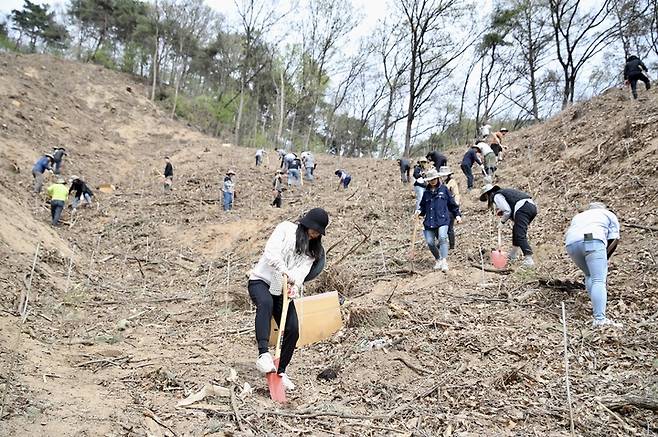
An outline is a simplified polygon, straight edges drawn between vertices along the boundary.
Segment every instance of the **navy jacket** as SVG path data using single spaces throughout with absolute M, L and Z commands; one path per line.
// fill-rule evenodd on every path
M 417 164 L 414 168 L 413 173 L 413 178 L 415 179 L 414 186 L 417 186 L 425 188 L 427 187 L 427 183 L 422 183 L 418 182 L 418 179 L 423 177 L 423 170 L 421 166 Z
M 475 148 L 471 147 L 466 153 L 463 158 L 462 161 L 462 165 L 464 165 L 470 168 L 473 164 L 475 161 L 478 165 L 482 164 L 480 160 L 477 156 L 477 153 Z
M 443 166 L 446 166 L 448 161 L 446 157 L 440 153 L 436 151 L 431 151 L 425 156 L 428 160 L 433 162 L 437 171 Z
M 449 225 L 450 221 L 450 212 L 456 217 L 461 215 L 459 208 L 446 185 L 440 185 L 434 192 L 428 187 L 424 193 L 420 203 L 420 215 L 424 217 L 424 225 L 425 229 L 435 229 L 440 227 Z

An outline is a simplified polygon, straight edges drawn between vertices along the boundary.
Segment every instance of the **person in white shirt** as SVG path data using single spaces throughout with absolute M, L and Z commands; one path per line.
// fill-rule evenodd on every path
M 294 302 L 290 302 L 283 337 L 280 361 L 277 368 L 269 351 L 268 346 L 270 331 L 270 321 L 273 316 L 278 324 L 281 319 L 283 304 L 282 288 L 283 276 L 287 277 L 289 297 L 293 299 L 298 296 L 304 283 L 320 273 L 324 265 L 324 250 L 322 246 L 322 238 L 329 223 L 329 216 L 322 208 L 314 208 L 304 215 L 297 224 L 287 221 L 280 223 L 267 241 L 264 252 L 249 276 L 248 288 L 249 294 L 256 307 L 255 329 L 259 356 L 256 362 L 257 369 L 263 373 L 277 372 L 281 376 L 284 386 L 289 390 L 294 389 L 294 385 L 286 374 L 286 369 L 291 360 L 299 335 L 299 324 Z
M 263 156 L 267 153 L 264 149 L 257 149 L 255 155 L 256 162 L 256 166 L 260 166 L 261 165 L 263 160 Z
M 496 185 L 486 184 L 482 189 L 480 200 L 487 201 L 489 206 L 495 206 L 497 215 L 501 217 L 499 226 L 502 227 L 509 220 L 513 220 L 512 237 L 513 248 L 509 255 L 511 262 L 517 258 L 518 249 L 520 248 L 524 256 L 524 265 L 527 267 L 534 267 L 534 261 L 532 257 L 533 252 L 527 237 L 528 227 L 537 215 L 537 208 L 535 203 L 529 194 L 518 190 L 509 188 L 503 189 Z
M 611 320 L 606 317 L 607 294 L 606 283 L 608 268 L 608 260 L 616 249 L 620 236 L 620 228 L 618 220 L 615 214 L 607 209 L 605 204 L 598 202 L 594 202 L 589 205 L 589 209 L 574 216 L 565 236 L 566 251 L 575 264 L 585 273 L 585 285 L 591 300 L 593 309 L 593 327 L 603 326 L 622 327 L 622 325 Z
M 479 148 L 484 159 L 483 160 L 484 168 L 487 175 L 492 179 L 497 167 L 497 161 L 496 156 L 493 150 L 490 145 L 483 141 L 481 141 L 476 143 L 476 147 Z
M 490 125 L 486 123 L 480 127 L 480 133 L 481 137 L 488 137 L 490 134 L 491 129 L 491 125 Z

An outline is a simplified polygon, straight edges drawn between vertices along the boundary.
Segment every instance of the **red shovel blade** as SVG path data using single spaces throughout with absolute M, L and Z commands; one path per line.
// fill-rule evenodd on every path
M 275 401 L 281 403 L 287 403 L 285 388 L 282 382 L 282 377 L 276 372 L 271 372 L 266 375 L 271 398 Z M 279 360 L 275 358 L 274 363 L 278 369 Z

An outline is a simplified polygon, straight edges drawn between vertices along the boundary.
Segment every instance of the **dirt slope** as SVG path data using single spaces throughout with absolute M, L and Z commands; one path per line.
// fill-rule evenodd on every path
M 4 125 L 0 133 L 0 257 L 0 300 L 0 392 L 3 396 L 0 432 L 9 435 L 229 435 L 233 434 L 314 435 L 569 435 L 569 423 L 564 382 L 560 302 L 566 301 L 569 325 L 571 377 L 576 432 L 583 435 L 624 435 L 657 432 L 657 414 L 631 406 L 613 414 L 600 404 L 619 394 L 656 395 L 656 283 L 653 275 L 657 242 L 652 231 L 624 227 L 623 242 L 611 265 L 609 313 L 627 325 L 621 332 L 594 332 L 589 328 L 590 306 L 584 290 L 564 291 L 551 286 L 549 280 L 577 280 L 580 276 L 562 253 L 562 234 L 578 205 L 597 197 L 609 202 L 625 222 L 655 226 L 656 184 L 649 158 L 655 153 L 656 94 L 636 105 L 616 91 L 571 109 L 540 126 L 510 135 L 510 158 L 500 167 L 501 182 L 532 191 L 542 211 L 530 230 L 539 265 L 535 271 L 516 270 L 508 275 L 484 274 L 470 265 L 495 244 L 491 219 L 474 193 L 464 196 L 464 224 L 458 228 L 458 249 L 450 255 L 451 270 L 446 274 L 432 272 L 430 254 L 417 237 L 417 257 L 410 258 L 413 194 L 398 182 L 396 163 L 319 156 L 318 181 L 285 194 L 284 209 L 269 209 L 269 184 L 276 165 L 273 155 L 264 167 L 253 168 L 252 151 L 224 145 L 170 120 L 146 100 L 146 90 L 126 76 L 95 67 L 38 56 L 0 56 L 0 112 Z M 384 327 L 346 328 L 329 341 L 298 350 L 289 372 L 300 388 L 283 410 L 270 402 L 263 378 L 254 370 L 253 315 L 246 294 L 245 274 L 258 257 L 267 237 L 278 221 L 295 218 L 312 205 L 327 208 L 333 220 L 324 245 L 331 248 L 328 270 L 308 291 L 337 289 L 345 296 L 344 315 L 360 306 L 387 307 L 392 321 Z M 98 208 L 82 211 L 71 227 L 49 228 L 46 205 L 29 194 L 31 163 L 54 143 L 72 149 L 64 173 L 83 175 L 92 185 L 111 182 L 119 188 L 112 194 L 98 193 Z M 235 400 L 238 421 L 228 398 L 208 398 L 201 409 L 176 408 L 178 401 L 211 383 L 229 387 L 229 369 L 237 371 L 237 385 L 251 384 L 255 393 Z M 32 281 L 31 310 L 23 326 L 12 310 L 30 271 L 37 240 L 43 244 Z M 236 211 L 225 215 L 216 201 L 223 171 L 237 169 Z M 175 168 L 175 191 L 165 196 L 159 180 L 163 154 L 171 155 Z M 353 190 L 336 193 L 333 171 L 339 165 L 354 174 Z M 328 366 L 339 376 L 330 382 L 315 379 Z M 464 150 L 449 152 L 455 170 Z M 367 345 L 380 338 L 388 345 L 381 350 Z M 127 330 L 116 329 L 121 319 L 131 319 Z

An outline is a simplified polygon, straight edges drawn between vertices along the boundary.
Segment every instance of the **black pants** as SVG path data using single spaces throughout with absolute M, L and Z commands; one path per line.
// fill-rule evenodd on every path
M 256 311 L 255 328 L 259 354 L 268 352 L 271 319 L 273 316 L 278 325 L 281 319 L 283 303 L 283 295 L 275 296 L 269 293 L 269 285 L 263 281 L 259 280 L 254 281 L 250 280 L 248 283 L 248 289 L 250 297 L 256 306 Z M 292 358 L 297 341 L 299 337 L 299 324 L 298 319 L 293 301 L 290 301 L 284 333 L 281 352 L 280 361 L 278 367 L 278 373 L 284 373 Z
M 514 223 L 512 231 L 512 242 L 514 246 L 520 247 L 524 255 L 532 255 L 533 251 L 529 244 L 527 237 L 528 226 L 533 220 L 537 214 L 537 210 L 535 205 L 526 202 L 514 215 Z
M 282 204 L 282 197 L 281 192 L 278 192 L 272 203 L 272 206 L 274 206 L 278 208 L 281 208 Z
M 638 80 L 644 82 L 646 89 L 649 90 L 650 88 L 650 82 L 648 78 L 643 74 L 639 73 L 641 74 L 636 74 L 630 75 L 628 79 L 630 83 L 632 93 L 634 98 L 636 99 L 638 98 L 637 89 L 637 84 Z
M 474 179 L 471 167 L 466 165 L 467 164 L 461 164 L 461 168 L 467 179 L 467 188 L 472 190 L 474 182 Z

